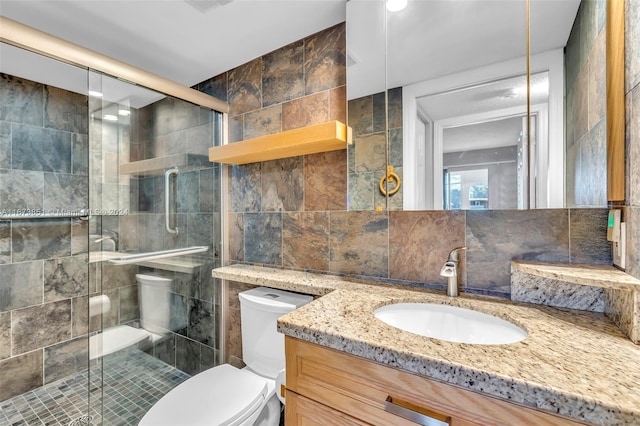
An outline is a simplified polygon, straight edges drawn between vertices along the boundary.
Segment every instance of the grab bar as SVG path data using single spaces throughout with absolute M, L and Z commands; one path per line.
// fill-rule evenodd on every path
M 209 247 L 205 246 L 194 246 L 185 248 L 165 250 L 163 251 L 140 253 L 107 259 L 108 262 L 118 265 L 122 265 L 135 263 L 152 260 L 173 257 L 190 254 L 200 253 L 209 250 Z
M 164 172 L 165 177 L 165 223 L 166 231 L 172 234 L 178 234 L 177 219 L 176 220 L 176 225 L 173 229 L 171 226 L 170 211 L 170 186 L 171 176 L 174 175 L 176 176 L 176 182 L 179 171 L 177 167 L 174 167 Z M 177 214 L 177 197 L 173 197 L 174 199 L 175 210 Z M 174 190 L 173 193 L 178 192 Z
M 84 209 L 76 211 L 43 211 L 27 209 L 15 209 L 8 213 L 0 209 L 0 220 L 19 220 L 40 219 L 63 218 L 85 218 L 89 216 L 89 211 Z

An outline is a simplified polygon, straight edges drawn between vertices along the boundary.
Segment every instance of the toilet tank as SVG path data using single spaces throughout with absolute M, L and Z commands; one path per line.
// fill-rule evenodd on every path
M 263 376 L 275 379 L 279 371 L 285 368 L 284 335 L 277 332 L 277 318 L 313 300 L 312 296 L 299 294 L 270 288 L 260 287 L 239 293 L 241 310 L 242 348 L 244 362 L 250 369 Z
M 171 304 L 170 294 L 171 289 L 172 279 L 159 276 L 143 274 L 137 274 L 136 278 L 138 285 L 141 327 L 151 332 L 158 334 L 162 334 L 171 329 L 171 314 L 170 310 Z

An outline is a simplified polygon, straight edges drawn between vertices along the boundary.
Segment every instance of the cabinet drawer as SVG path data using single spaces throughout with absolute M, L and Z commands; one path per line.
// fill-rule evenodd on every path
M 329 425 L 336 426 L 368 426 L 368 424 L 309 399 L 299 395 L 294 392 L 287 390 L 286 394 L 285 417 L 285 424 L 288 426 L 325 426 Z
M 415 423 L 384 410 L 387 398 L 400 401 L 400 405 L 411 408 L 415 411 L 423 411 L 430 417 L 448 419 L 451 425 L 515 425 L 519 424 L 572 425 L 582 424 L 553 415 L 483 395 L 392 368 L 367 360 L 317 345 L 301 341 L 287 336 L 285 340 L 287 368 L 287 389 L 374 425 L 415 425 Z

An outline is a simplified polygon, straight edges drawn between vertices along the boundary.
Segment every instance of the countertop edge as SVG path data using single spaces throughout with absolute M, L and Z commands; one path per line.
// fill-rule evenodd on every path
M 529 274 L 545 278 L 564 281 L 573 284 L 596 287 L 640 291 L 640 280 L 610 265 L 589 265 L 554 262 L 544 262 L 521 260 L 514 259 L 511 263 L 512 270 L 517 270 Z M 582 276 L 575 276 L 578 272 Z

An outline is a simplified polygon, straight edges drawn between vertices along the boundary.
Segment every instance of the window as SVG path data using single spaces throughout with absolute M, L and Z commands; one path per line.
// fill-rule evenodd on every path
M 452 168 L 444 169 L 444 209 L 451 210 L 469 209 L 474 210 L 481 210 L 489 208 L 489 193 L 488 168 L 463 170 Z

